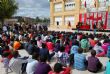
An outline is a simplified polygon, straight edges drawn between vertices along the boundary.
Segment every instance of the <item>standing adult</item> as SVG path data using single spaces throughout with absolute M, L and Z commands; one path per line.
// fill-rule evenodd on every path
M 94 34 L 96 34 L 97 26 L 96 24 L 98 23 L 94 23 L 93 28 L 94 30 Z
M 57 21 L 57 28 L 59 28 L 59 21 Z

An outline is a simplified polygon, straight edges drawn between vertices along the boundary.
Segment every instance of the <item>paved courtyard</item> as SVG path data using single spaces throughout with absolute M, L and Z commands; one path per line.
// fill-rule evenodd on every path
M 108 60 L 108 58 L 104 57 L 100 57 L 102 58 L 99 58 L 101 62 L 102 62 L 104 67 L 103 66 L 103 70 L 98 73 L 95 73 L 96 74 L 104 74 L 104 70 L 106 63 Z M 80 71 L 73 69 L 72 72 L 72 74 L 95 74 L 93 73 L 91 73 L 86 70 L 87 71 Z M 32 57 L 29 55 L 28 54 L 25 50 L 21 50 L 19 51 L 21 56 L 29 56 Z M 0 74 L 5 74 L 4 67 L 3 69 L 3 65 L 0 61 Z M 52 62 L 51 64 L 52 68 L 55 62 Z M 91 54 L 87 53 L 88 54 L 84 54 L 88 56 Z M 11 74 L 16 74 L 14 73 L 8 73 Z M 1 60 L 1 56 L 0 58 Z

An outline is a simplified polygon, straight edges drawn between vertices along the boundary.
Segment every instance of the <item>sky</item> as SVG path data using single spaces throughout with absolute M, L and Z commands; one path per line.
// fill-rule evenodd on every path
M 14 15 L 17 16 L 22 16 L 34 18 L 38 16 L 45 17 L 49 17 L 50 12 L 49 8 L 49 4 L 48 0 L 16 0 L 18 4 L 18 8 L 20 9 L 18 9 L 16 14 Z

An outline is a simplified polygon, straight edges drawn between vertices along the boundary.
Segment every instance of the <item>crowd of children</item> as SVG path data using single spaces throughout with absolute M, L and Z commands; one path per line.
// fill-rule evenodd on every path
M 9 70 L 16 73 L 17 74 L 24 74 L 22 73 L 31 74 L 73 74 L 71 70 L 74 69 L 81 70 L 87 70 L 90 72 L 96 73 L 102 69 L 103 65 L 98 58 L 99 57 L 106 57 L 110 58 L 110 33 L 109 35 L 103 34 L 91 34 L 85 33 L 87 34 L 72 32 L 57 32 L 53 31 L 37 30 L 32 26 L 30 25 L 29 27 L 25 28 L 16 25 L 13 29 L 9 29 L 5 26 L 7 29 L 0 32 L 0 55 L 1 55 L 3 59 L 0 61 L 4 63 L 4 67 L 6 70 L 6 74 L 8 74 L 8 70 Z M 22 50 L 20 49 L 25 50 L 33 57 L 24 57 L 20 56 L 18 50 Z M 105 74 L 110 74 L 110 61 L 108 61 L 107 64 Z M 52 66 L 51 68 L 50 64 L 52 61 L 56 62 L 53 68 Z M 83 53 L 89 53 L 92 55 L 86 58 L 86 55 Z

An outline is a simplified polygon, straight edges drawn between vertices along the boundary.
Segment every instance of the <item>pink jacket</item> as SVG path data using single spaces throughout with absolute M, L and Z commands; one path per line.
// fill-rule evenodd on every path
M 105 43 L 102 45 L 103 51 L 104 49 L 105 54 L 107 54 L 107 50 L 108 50 L 109 43 Z

